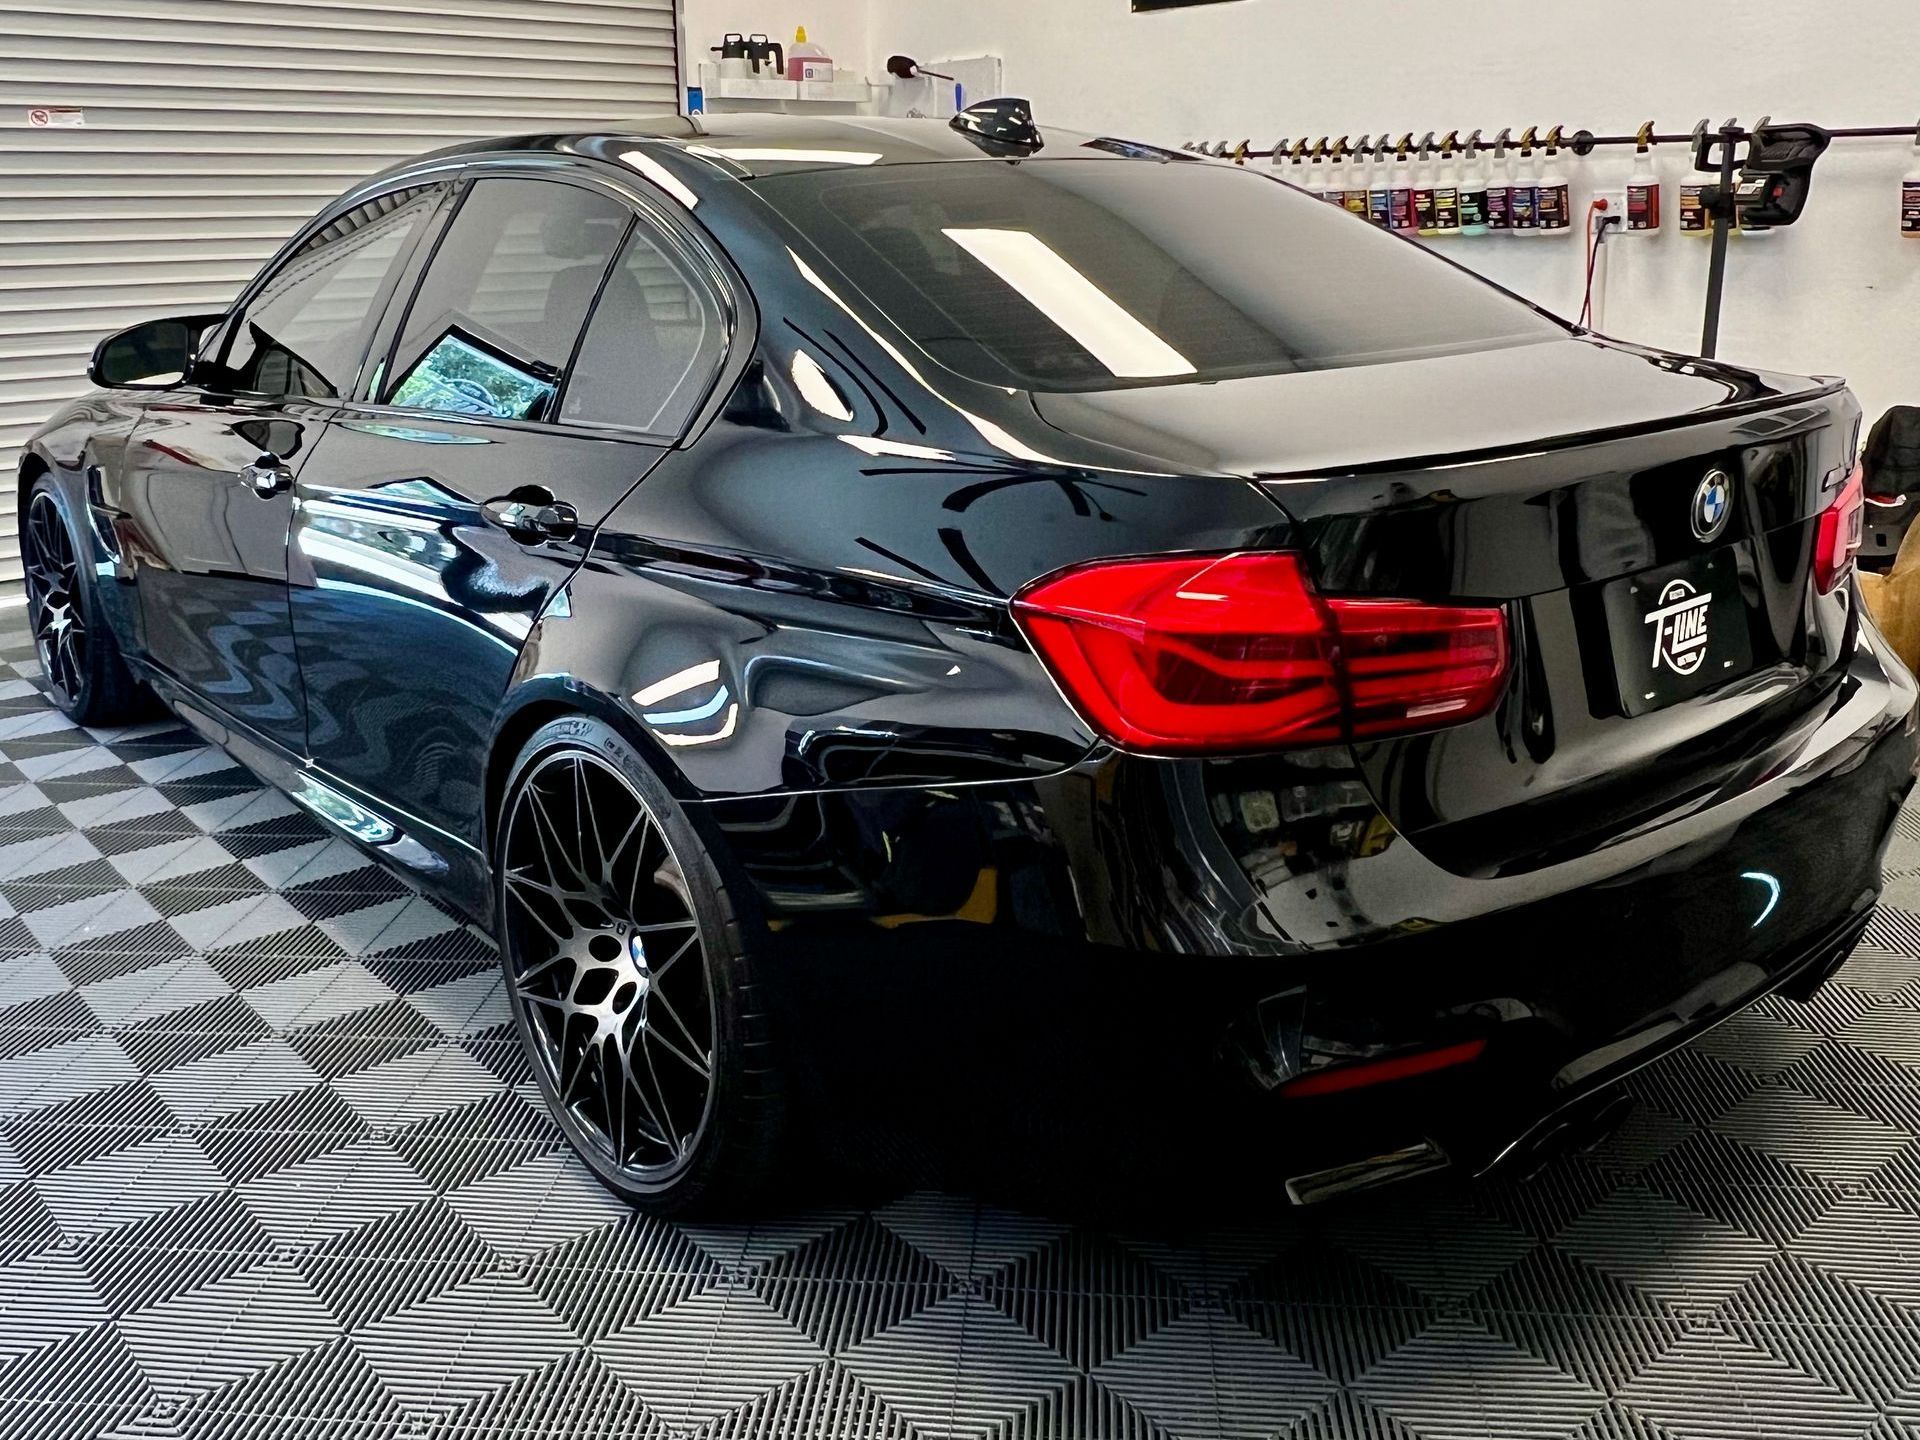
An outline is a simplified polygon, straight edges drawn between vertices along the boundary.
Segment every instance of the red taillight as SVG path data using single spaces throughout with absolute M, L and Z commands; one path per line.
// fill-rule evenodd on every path
M 1864 494 L 1862 469 L 1857 465 L 1844 485 L 1820 514 L 1814 560 L 1814 583 L 1818 594 L 1832 593 L 1850 572 L 1864 536 Z
M 1329 743 L 1433 728 L 1483 715 L 1497 701 L 1509 662 L 1504 611 L 1393 600 L 1327 598 L 1314 592 L 1296 554 L 1245 553 L 1100 562 L 1042 579 L 1015 598 L 1014 612 L 1065 693 L 1102 735 L 1121 746 L 1156 753 L 1225 752 Z

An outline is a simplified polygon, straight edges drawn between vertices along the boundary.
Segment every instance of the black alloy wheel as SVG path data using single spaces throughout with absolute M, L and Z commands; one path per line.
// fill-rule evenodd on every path
M 143 709 L 142 690 L 127 667 L 110 630 L 99 623 L 89 575 L 49 478 L 43 477 L 31 489 L 20 538 L 29 620 L 40 665 L 54 704 L 71 719 L 83 725 L 110 725 L 137 718 Z
M 596 721 L 551 724 L 546 731 L 602 732 L 599 744 L 528 745 L 511 781 L 501 816 L 496 868 L 503 964 L 517 1023 L 548 1101 L 573 1144 L 605 1182 L 630 1199 L 673 1210 L 722 1187 L 714 1174 L 730 1144 L 714 1130 L 753 1131 L 753 1123 L 718 1125 L 723 1090 L 742 1091 L 749 1110 L 755 1097 L 733 1061 L 743 1020 L 716 989 L 715 975 L 743 964 L 723 894 L 703 868 L 697 840 L 664 796 L 645 796 L 637 759 Z
M 52 494 L 37 488 L 32 497 L 22 545 L 30 621 L 41 668 L 59 706 L 66 711 L 84 704 L 90 658 L 89 632 L 80 591 L 81 583 L 73 543 Z

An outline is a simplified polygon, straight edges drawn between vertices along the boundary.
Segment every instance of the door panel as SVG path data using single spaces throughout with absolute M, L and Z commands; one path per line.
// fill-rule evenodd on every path
M 665 453 L 661 446 L 370 409 L 336 417 L 323 456 L 301 472 L 290 555 L 292 614 L 305 681 L 308 750 L 317 765 L 372 800 L 477 846 L 488 741 L 521 648 L 546 601 L 582 561 L 595 524 Z M 578 509 L 581 529 L 569 539 L 517 539 L 484 515 L 484 502 L 537 486 Z
M 316 414 L 267 402 L 235 401 L 186 393 L 151 404 L 123 456 L 123 536 L 137 576 L 148 658 L 208 703 L 296 751 L 304 741 L 303 703 L 286 602 L 286 546 L 291 510 L 291 488 L 261 493 L 241 473 L 271 456 L 290 478 L 299 476 L 325 427 Z
M 601 186 L 505 170 L 471 178 L 408 299 L 389 308 L 374 348 L 381 359 L 360 402 L 342 408 L 330 427 L 324 455 L 301 473 L 289 560 L 293 622 L 305 682 L 308 751 L 318 767 L 377 807 L 479 845 L 488 745 L 519 654 L 544 606 L 584 559 L 596 524 L 661 460 L 725 354 L 726 311 L 643 237 L 648 228 L 629 203 Z M 597 403 L 569 408 L 571 356 L 607 326 L 632 337 L 623 349 L 599 345 L 593 372 L 614 371 L 615 383 L 586 392 Z
M 192 377 L 192 383 L 151 405 L 127 457 L 126 488 L 148 657 L 197 697 L 296 752 L 305 743 L 304 707 L 287 601 L 287 545 L 294 483 L 318 445 L 333 404 L 353 391 L 372 328 L 422 231 L 447 193 L 440 185 L 415 185 L 379 193 L 317 224 L 261 273 Z

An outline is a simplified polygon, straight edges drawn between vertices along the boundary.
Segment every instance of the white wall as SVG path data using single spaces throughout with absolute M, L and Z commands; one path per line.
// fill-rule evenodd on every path
M 1664 131 L 1687 131 L 1704 115 L 1854 125 L 1906 124 L 1920 119 L 1912 66 L 1920 50 L 1920 4 L 1913 0 L 1621 0 L 1582 5 L 1484 0 L 1462 6 L 1367 0 L 1311 8 L 1299 0 L 1241 0 L 1179 12 L 1131 15 L 1125 0 L 871 0 L 865 22 L 874 74 L 893 51 L 932 59 L 992 52 L 1004 57 L 1008 90 L 1034 100 L 1040 120 L 1168 142 L 1370 132 L 1556 124 L 1620 134 L 1653 117 Z M 1720 354 L 1761 365 L 1848 375 L 1872 415 L 1893 402 L 1920 402 L 1920 243 L 1897 236 L 1898 182 L 1920 159 L 1905 142 L 1841 141 L 1819 165 L 1808 215 L 1793 229 L 1734 243 Z M 1658 237 L 1622 241 L 1614 251 L 1607 328 L 1621 337 L 1689 350 L 1697 348 L 1708 246 L 1670 231 Z M 1579 240 L 1487 240 L 1447 241 L 1450 253 L 1564 315 L 1578 311 L 1582 277 Z M 1587 190 L 1624 186 L 1630 149 L 1574 161 L 1576 215 L 1584 215 Z M 687 0 L 688 11 L 780 12 L 781 4 L 726 6 Z M 1677 151 L 1660 154 L 1664 177 L 1676 183 L 1687 163 Z M 1677 196 L 1668 185 L 1669 228 Z

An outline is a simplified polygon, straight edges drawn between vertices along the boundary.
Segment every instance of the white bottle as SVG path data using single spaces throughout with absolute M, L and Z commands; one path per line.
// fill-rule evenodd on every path
M 1346 186 L 1344 206 L 1349 213 L 1364 220 L 1368 214 L 1372 161 L 1371 152 L 1363 137 L 1362 145 L 1348 153 Z
M 1409 142 L 1404 140 L 1395 150 L 1389 193 L 1389 226 L 1395 233 L 1410 234 L 1418 231 L 1414 205 L 1414 171 L 1410 163 Z
M 1305 188 L 1315 199 L 1324 199 L 1328 184 L 1321 150 L 1317 146 L 1311 156 L 1303 182 Z
M 1568 234 L 1571 230 L 1570 184 L 1567 175 L 1560 168 L 1557 147 L 1549 143 L 1535 183 L 1535 213 L 1537 233 L 1544 235 Z
M 1538 167 L 1531 145 L 1523 144 L 1510 184 L 1509 195 L 1509 210 L 1510 230 L 1516 238 L 1535 238 L 1538 233 L 1537 200 L 1538 196 Z
M 1438 235 L 1435 213 L 1435 194 L 1438 166 L 1429 146 L 1430 139 L 1422 142 L 1413 163 L 1415 171 L 1412 181 L 1415 228 L 1419 235 L 1430 238 Z
M 1339 208 L 1345 208 L 1347 183 L 1347 167 L 1344 154 L 1337 148 L 1329 152 L 1326 169 L 1327 183 L 1322 198 L 1328 203 Z
M 1435 175 L 1433 205 L 1436 236 L 1443 238 L 1459 236 L 1462 226 L 1460 204 L 1460 172 L 1451 143 L 1455 137 L 1450 134 L 1443 144 L 1439 166 Z
M 1383 229 L 1391 228 L 1391 162 L 1386 158 L 1387 143 L 1384 136 L 1371 155 L 1369 168 L 1367 218 L 1371 224 Z
M 1472 237 L 1485 235 L 1489 228 L 1487 212 L 1490 184 L 1486 157 L 1477 144 L 1470 142 L 1468 154 L 1462 166 L 1459 190 L 1459 227 L 1461 235 Z
M 1282 178 L 1289 184 L 1295 187 L 1304 189 L 1306 177 L 1302 161 L 1304 151 L 1301 145 L 1297 144 L 1286 152 L 1287 167 Z M 1280 163 L 1282 156 L 1277 152 L 1273 160 L 1276 165 Z
M 1497 144 L 1494 160 L 1491 164 L 1486 204 L 1487 225 L 1489 233 L 1505 235 L 1511 233 L 1511 195 L 1516 176 L 1514 160 L 1505 143 Z
M 1712 233 L 1713 224 L 1705 209 L 1703 193 L 1708 183 L 1700 178 L 1692 178 L 1682 183 L 1679 189 L 1679 218 L 1678 227 L 1681 233 L 1706 237 Z
M 1652 162 L 1649 145 L 1640 142 L 1636 148 L 1634 166 L 1628 181 L 1626 193 L 1626 212 L 1621 233 L 1631 235 L 1655 233 L 1661 229 L 1662 194 L 1659 179 Z

